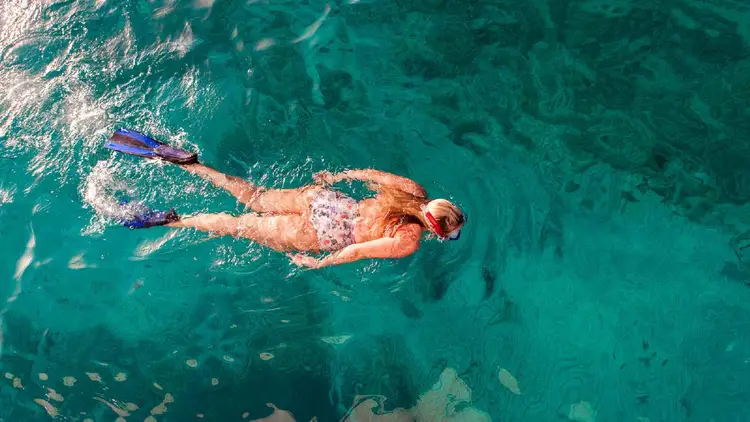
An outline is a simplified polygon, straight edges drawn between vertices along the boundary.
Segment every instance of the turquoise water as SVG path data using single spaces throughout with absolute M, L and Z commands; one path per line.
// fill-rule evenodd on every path
M 4 1 L 0 7 L 0 232 L 1 239 L 0 420 L 135 421 L 249 420 L 402 421 L 742 421 L 750 414 L 750 268 L 745 247 L 750 236 L 750 144 L 750 6 L 738 1 L 546 1 L 460 2 L 448 0 L 323 2 L 170 0 Z M 174 167 L 112 154 L 101 144 L 120 125 L 137 129 L 200 153 L 202 159 L 220 170 L 271 186 L 291 187 L 310 182 L 313 171 L 369 166 L 415 178 L 432 196 L 452 198 L 471 215 L 460 242 L 426 243 L 415 256 L 396 262 L 364 262 L 316 271 L 299 271 L 286 257 L 247 241 L 158 228 L 130 232 L 109 219 L 113 198 L 124 195 L 183 213 L 244 211 L 231 197 Z

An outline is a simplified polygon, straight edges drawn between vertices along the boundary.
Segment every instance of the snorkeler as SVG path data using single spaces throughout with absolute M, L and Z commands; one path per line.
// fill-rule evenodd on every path
M 167 212 L 148 211 L 123 223 L 129 228 L 141 228 L 163 226 L 178 228 L 191 228 L 215 234 L 246 238 L 284 252 L 332 252 L 322 259 L 299 253 L 290 256 L 293 264 L 314 268 L 343 264 L 361 259 L 378 258 L 401 258 L 413 253 L 418 249 L 424 229 L 442 239 L 457 240 L 466 217 L 454 204 L 444 199 L 428 199 L 424 188 L 410 179 L 373 169 L 345 171 L 341 173 L 320 172 L 314 175 L 315 184 L 293 189 L 269 189 L 234 176 L 229 176 L 198 162 L 197 154 L 174 148 L 134 131 L 119 128 L 105 144 L 106 148 L 132 155 L 169 161 L 227 191 L 256 212 L 235 217 L 228 214 L 203 214 L 181 218 L 173 209 Z M 359 202 L 327 187 L 335 182 L 357 180 L 367 182 L 376 195 Z

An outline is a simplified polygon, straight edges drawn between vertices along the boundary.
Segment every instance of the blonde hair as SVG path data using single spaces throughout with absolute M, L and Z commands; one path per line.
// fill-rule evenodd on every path
M 397 189 L 385 187 L 378 187 L 376 198 L 378 202 L 385 210 L 383 217 L 375 226 L 372 233 L 377 237 L 391 237 L 402 224 L 415 223 L 432 231 L 432 225 L 426 220 L 425 212 L 429 211 L 435 219 L 443 232 L 447 234 L 463 223 L 465 219 L 459 208 L 449 201 L 444 199 L 431 200 L 426 198 L 418 197 Z

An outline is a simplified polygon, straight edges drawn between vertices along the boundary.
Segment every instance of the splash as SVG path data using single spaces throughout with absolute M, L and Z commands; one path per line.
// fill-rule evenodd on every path
M 0 187 L 0 207 L 4 204 L 8 204 L 13 202 L 16 189 L 15 186 L 9 188 L 5 188 L 1 186 Z
M 135 216 L 145 212 L 149 209 L 143 202 L 134 198 L 138 196 L 133 186 L 118 178 L 116 174 L 116 167 L 111 166 L 108 161 L 100 161 L 87 176 L 83 188 L 83 198 L 85 203 L 95 210 L 97 215 L 90 226 L 84 233 L 91 233 L 102 232 L 106 226 L 115 221 L 131 219 Z

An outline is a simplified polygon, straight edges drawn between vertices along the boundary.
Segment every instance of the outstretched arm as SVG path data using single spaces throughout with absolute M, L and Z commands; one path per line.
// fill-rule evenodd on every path
M 336 174 L 332 174 L 325 172 L 321 173 L 317 178 L 324 182 L 333 183 L 344 180 L 358 180 L 377 184 L 390 187 L 401 190 L 417 197 L 426 197 L 426 191 L 422 186 L 410 179 L 390 173 L 372 169 L 362 169 L 358 170 L 349 170 Z
M 417 250 L 419 246 L 419 239 L 412 236 L 401 236 L 392 238 L 383 238 L 348 246 L 321 259 L 317 259 L 305 254 L 298 254 L 291 256 L 292 262 L 299 266 L 306 266 L 312 268 L 319 268 L 332 265 L 338 265 L 347 263 L 362 259 L 381 258 L 399 258 L 407 256 L 411 254 Z

